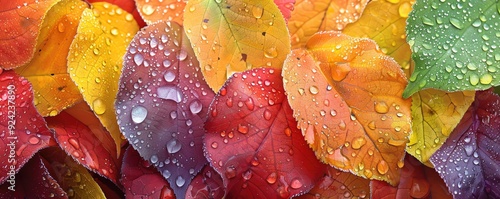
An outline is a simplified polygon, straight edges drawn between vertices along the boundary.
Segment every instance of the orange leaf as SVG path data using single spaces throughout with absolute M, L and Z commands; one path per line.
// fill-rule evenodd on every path
M 322 32 L 313 36 L 307 44 L 307 50 L 303 49 L 294 50 L 288 57 L 283 68 L 283 74 L 285 86 L 290 104 L 294 110 L 294 116 L 297 120 L 306 140 L 316 153 L 319 159 L 342 170 L 348 170 L 358 175 L 373 179 L 381 179 L 396 185 L 399 181 L 400 167 L 404 157 L 407 137 L 411 130 L 410 111 L 410 100 L 401 99 L 402 92 L 408 82 L 403 72 L 395 61 L 382 53 L 372 40 L 349 37 L 337 32 Z
M 329 30 L 342 30 L 346 25 L 355 21 L 360 17 L 368 1 L 369 0 L 318 0 L 314 1 L 306 0 L 296 0 L 295 7 L 288 22 L 288 27 L 290 31 L 293 49 L 303 47 L 311 36 L 317 32 Z
M 146 26 L 146 24 L 143 20 L 138 11 L 136 5 L 135 0 L 85 0 L 90 3 L 101 2 L 107 2 L 111 4 L 113 4 L 128 12 L 132 14 L 137 23 L 141 28 L 145 26 Z
M 186 3 L 187 0 L 135 0 L 137 7 L 137 9 L 144 20 L 148 25 L 161 21 L 173 21 L 179 24 L 183 25 L 183 14 Z
M 1 1 L 2 5 L 0 9 L 0 30 L 3 34 L 0 34 L 0 68 L 7 69 L 12 69 L 23 65 L 32 59 L 35 49 L 37 37 L 38 37 L 42 23 L 43 18 L 48 10 L 60 0 L 28 0 L 26 1 L 16 0 Z
M 39 37 L 35 55 L 29 64 L 16 69 L 19 74 L 27 78 L 33 85 L 35 105 L 39 113 L 43 116 L 54 116 L 64 109 L 82 100 L 82 97 L 78 89 L 69 76 L 67 69 L 67 58 L 70 45 L 76 33 L 82 11 L 88 6 L 85 2 L 78 0 L 63 0 L 53 6 L 44 19 Z

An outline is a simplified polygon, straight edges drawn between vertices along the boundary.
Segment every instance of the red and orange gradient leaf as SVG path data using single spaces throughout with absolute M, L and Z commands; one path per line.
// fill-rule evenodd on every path
M 186 195 L 186 199 L 201 199 L 214 198 L 212 199 L 223 198 L 225 195 L 225 190 L 221 176 L 209 165 L 206 165 L 202 170 L 192 181 L 187 190 Z

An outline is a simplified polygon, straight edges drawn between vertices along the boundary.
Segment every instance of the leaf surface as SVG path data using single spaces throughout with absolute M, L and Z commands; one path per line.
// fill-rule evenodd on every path
M 500 128 L 500 97 L 491 91 L 476 92 L 475 100 L 460 122 L 443 145 L 430 159 L 436 170 L 446 183 L 454 198 L 496 198 L 500 197 L 500 159 L 500 151 L 498 145 L 500 142 L 500 135 L 498 131 Z
M 404 93 L 405 98 L 416 92 L 428 88 L 434 88 L 448 91 L 483 90 L 500 84 L 500 79 L 496 77 L 500 74 L 499 66 L 500 56 L 500 38 L 498 20 L 500 16 L 498 1 L 492 0 L 485 0 L 477 3 L 447 2 L 436 0 L 421 0 L 415 4 L 408 20 L 407 31 L 407 40 L 413 52 L 412 57 L 416 64 L 416 68 Z
M 10 0 L 8 1 L 3 1 L 0 10 L 0 22 L 2 35 L 0 33 L 0 68 L 5 69 L 11 69 L 16 68 L 25 64 L 31 60 L 33 56 L 37 42 L 37 38 L 39 34 L 43 19 L 49 9 L 60 0 Z
M 255 1 L 247 0 L 240 1 L 232 0 L 192 0 L 187 3 L 184 15 L 184 24 L 187 35 L 190 40 L 196 56 L 200 62 L 201 70 L 211 88 L 215 91 L 218 91 L 227 79 L 235 72 L 241 72 L 252 68 L 263 67 L 281 68 L 285 58 L 290 49 L 290 41 L 289 36 L 284 19 L 277 6 L 270 0 Z
M 111 4 L 113 4 L 128 12 L 132 14 L 139 27 L 141 28 L 145 26 L 146 26 L 146 24 L 143 19 L 140 15 L 138 10 L 136 6 L 135 0 L 85 0 L 91 3 L 100 2 L 107 2 Z
M 188 199 L 204 199 L 211 198 L 215 199 L 219 198 L 223 198 L 225 194 L 225 190 L 221 176 L 214 170 L 211 166 L 207 165 L 202 170 L 192 181 L 187 190 L 186 197 Z
M 360 17 L 368 2 L 368 0 L 345 0 L 341 1 L 329 0 L 319 0 L 315 1 L 303 0 L 296 0 L 295 7 L 288 22 L 288 27 L 290 31 L 292 46 L 293 49 L 297 48 L 304 47 L 307 41 L 316 33 L 321 31 L 336 30 L 342 30 L 346 25 L 355 21 Z
M 33 95 L 31 85 L 25 78 L 21 77 L 12 71 L 3 71 L 0 75 L 0 95 L 2 99 L 0 102 L 0 133 L 0 150 L 2 155 L 0 157 L 0 165 L 4 165 L 0 169 L 0 183 L 4 182 L 11 176 L 18 172 L 21 167 L 38 151 L 48 146 L 51 138 L 51 133 L 47 126 L 43 117 L 37 112 L 33 103 Z
M 33 84 L 35 106 L 42 116 L 54 116 L 64 109 L 78 102 L 83 100 L 81 95 L 75 84 L 71 79 L 67 70 L 67 58 L 70 46 L 75 36 L 81 15 L 84 9 L 89 6 L 84 2 L 77 0 L 62 0 L 51 8 L 44 19 L 37 42 L 36 51 L 32 60 L 28 64 L 16 69 L 16 72 L 25 77 Z
M 115 5 L 100 2 L 93 4 L 93 9 L 85 9 L 82 15 L 81 22 L 77 30 L 77 34 L 71 45 L 68 60 L 68 69 L 71 78 L 77 85 L 85 100 L 96 114 L 102 123 L 108 130 L 116 143 L 117 151 L 119 154 L 122 141 L 113 107 L 116 95 L 118 91 L 118 83 L 122 68 L 123 57 L 126 52 L 126 48 L 133 36 L 138 30 L 138 26 L 134 20 L 133 16 Z
M 187 0 L 135 0 L 136 6 L 137 4 L 137 9 L 142 17 L 148 25 L 154 24 L 154 23 L 162 21 L 172 21 L 182 25 L 183 21 L 183 15 L 184 9 L 186 5 Z
M 181 26 L 174 22 L 160 22 L 147 27 L 137 34 L 129 46 L 127 54 L 125 55 L 124 68 L 120 83 L 120 89 L 117 96 L 116 107 L 120 128 L 124 135 L 143 158 L 154 164 L 171 185 L 178 198 L 183 198 L 192 178 L 199 172 L 206 163 L 206 159 L 203 155 L 202 137 L 205 131 L 203 126 L 207 116 L 209 105 L 215 95 L 205 82 L 199 68 L 199 64 Z
M 291 13 L 294 9 L 294 6 L 296 2 L 296 0 L 274 0 L 274 2 L 277 6 L 281 12 L 286 22 L 290 19 L 291 15 Z
M 227 198 L 249 198 L 253 197 L 282 198 L 289 198 L 306 192 L 312 188 L 314 184 L 326 172 L 326 165 L 321 164 L 316 158 L 297 128 L 297 124 L 293 117 L 291 109 L 287 102 L 280 73 L 272 69 L 262 68 L 234 74 L 219 92 L 210 108 L 210 114 L 205 126 L 207 130 L 204 140 L 207 159 L 215 170 L 221 175 L 227 190 Z
M 306 199 L 329 198 L 366 198 L 370 193 L 370 180 L 354 175 L 348 172 L 343 172 L 336 169 L 332 167 L 330 167 L 327 174 L 321 180 L 317 182 L 313 189 L 306 194 L 297 198 L 300 199 Z
M 288 57 L 283 68 L 283 75 L 287 96 L 303 135 L 320 160 L 344 171 L 348 170 L 359 176 L 387 181 L 393 184 L 398 184 L 400 169 L 397 164 L 403 161 L 408 136 L 411 131 L 410 110 L 410 100 L 401 99 L 402 90 L 408 84 L 403 72 L 395 61 L 382 53 L 372 40 L 350 37 L 337 32 L 321 32 L 312 37 L 307 44 L 307 49 L 296 49 Z

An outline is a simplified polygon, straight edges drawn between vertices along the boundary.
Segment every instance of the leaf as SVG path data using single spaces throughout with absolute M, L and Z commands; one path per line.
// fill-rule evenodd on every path
M 0 186 L 0 199 L 23 198 L 48 198 L 52 197 L 63 198 L 68 198 L 67 194 L 60 186 L 56 180 L 52 177 L 47 168 L 45 164 L 39 155 L 35 155 L 31 160 L 27 162 L 25 166 L 16 175 L 16 186 L 13 186 L 13 189 L 9 189 L 10 183 L 5 183 Z
M 307 49 L 296 49 L 288 57 L 283 68 L 283 74 L 285 89 L 291 106 L 303 135 L 320 160 L 344 171 L 348 170 L 357 175 L 372 179 L 384 180 L 392 184 L 398 184 L 400 169 L 399 164 L 403 161 L 407 137 L 411 131 L 410 114 L 410 100 L 401 99 L 401 95 L 407 81 L 398 64 L 392 59 L 381 52 L 372 40 L 352 37 L 336 32 L 322 32 L 313 36 L 307 44 Z
M 25 77 L 33 84 L 35 106 L 42 116 L 55 116 L 61 111 L 74 104 L 82 100 L 82 97 L 76 86 L 72 81 L 67 71 L 67 58 L 70 45 L 75 35 L 82 12 L 88 6 L 85 2 L 77 0 L 62 0 L 51 8 L 44 19 L 37 42 L 36 51 L 32 60 L 28 64 L 16 69 L 16 72 Z
M 360 17 L 368 2 L 368 0 L 349 0 L 345 1 L 325 0 L 318 1 L 300 0 L 296 0 L 294 11 L 291 13 L 291 17 L 288 23 L 288 27 L 290 31 L 292 46 L 293 49 L 304 47 L 309 38 L 318 32 L 332 30 L 342 30 L 346 25 L 355 21 Z
M 146 24 L 143 19 L 139 13 L 138 9 L 137 9 L 135 0 L 86 0 L 86 1 L 91 3 L 102 2 L 107 2 L 111 4 L 113 4 L 128 12 L 132 14 L 139 27 L 141 28 L 146 26 Z
M 347 172 L 343 172 L 336 169 L 332 167 L 330 167 L 327 174 L 319 181 L 316 184 L 312 190 L 306 194 L 297 198 L 298 199 L 306 199 L 329 198 L 366 198 L 370 192 L 370 180 L 357 176 Z
M 128 147 L 125 151 L 122 168 L 122 175 L 120 181 L 124 188 L 127 198 L 157 198 L 166 199 L 171 198 L 171 199 L 175 198 L 173 192 L 168 183 L 156 169 L 146 161 L 141 158 L 138 152 L 133 149 L 132 147 Z
M 93 10 L 85 9 L 82 15 L 81 22 L 77 30 L 77 34 L 71 45 L 68 60 L 68 69 L 71 78 L 77 85 L 85 100 L 96 114 L 102 123 L 108 130 L 115 141 L 118 153 L 119 153 L 122 140 L 113 107 L 115 98 L 118 91 L 118 81 L 121 73 L 123 57 L 126 51 L 126 47 L 134 34 L 138 31 L 138 27 L 131 14 L 114 5 L 106 3 L 93 3 Z
M 274 0 L 274 2 L 277 6 L 282 14 L 286 22 L 290 19 L 291 15 L 291 14 L 294 9 L 295 1 L 297 0 Z
M 171 185 L 178 198 L 184 198 L 185 192 L 192 179 L 202 168 L 207 162 L 203 155 L 202 138 L 205 132 L 203 127 L 208 111 L 208 106 L 213 98 L 214 94 L 205 82 L 199 68 L 199 64 L 181 26 L 174 22 L 161 22 L 149 26 L 139 32 L 132 41 L 125 56 L 123 73 L 120 82 L 120 88 L 115 106 L 121 131 L 143 158 L 154 164 Z
M 500 57 L 499 41 L 500 34 L 496 33 L 500 31 L 497 19 L 500 15 L 498 2 L 494 0 L 486 0 L 480 3 L 444 2 L 437 0 L 419 0 L 415 4 L 408 20 L 407 31 L 407 40 L 413 52 L 412 57 L 416 64 L 416 68 L 404 93 L 405 98 L 420 90 L 428 88 L 433 88 L 450 91 L 477 90 L 483 90 L 500 84 L 500 79 L 495 78 L 500 74 L 498 64 Z
M 428 162 L 432 154 L 441 147 L 457 124 L 458 124 L 469 107 L 474 100 L 475 91 L 468 91 L 447 93 L 443 91 L 432 89 L 428 89 L 415 93 L 412 97 L 412 117 L 413 119 L 412 132 L 409 137 L 409 142 L 406 149 L 407 152 L 415 157 L 422 162 Z
M 421 164 L 418 160 L 411 156 L 406 156 L 403 168 L 402 169 L 400 182 L 398 186 L 394 187 L 385 182 L 373 180 L 370 184 L 372 191 L 371 198 L 382 198 L 386 199 L 393 198 L 436 198 L 443 199 L 447 198 L 451 199 L 452 197 L 448 191 L 444 182 L 439 176 L 436 171 Z
M 453 131 L 448 139 L 443 145 L 430 159 L 436 170 L 446 183 L 454 198 L 500 198 L 500 173 L 498 172 L 500 168 L 500 153 L 498 145 L 500 142 L 500 135 L 497 130 L 500 129 L 500 97 L 491 91 L 476 92 L 475 100 L 458 125 Z
M 211 198 L 215 199 L 219 198 L 223 198 L 225 194 L 225 190 L 223 184 L 222 178 L 212 167 L 207 165 L 202 170 L 191 182 L 187 190 L 186 195 L 186 199 L 202 199 Z
M 2 152 L 0 158 L 0 164 L 3 165 L 0 169 L 0 184 L 7 180 L 7 183 L 16 183 L 10 180 L 28 160 L 38 151 L 48 146 L 51 138 L 51 134 L 43 117 L 38 114 L 33 104 L 33 97 L 31 85 L 27 80 L 12 71 L 4 71 L 0 75 L 0 95 L 2 99 L 0 102 L 0 125 L 1 130 L 0 137 L 0 151 Z
M 54 137 L 62 149 L 76 161 L 92 171 L 111 180 L 112 182 L 117 183 L 118 180 L 119 170 L 117 166 L 118 162 L 115 144 L 109 133 L 105 132 L 102 134 L 95 134 L 101 132 L 94 132 L 82 122 L 65 112 L 61 112 L 60 114 L 54 117 L 45 118 L 50 128 L 54 129 Z
M 224 185 L 227 189 L 227 198 L 257 198 L 261 197 L 272 198 L 289 198 L 306 192 L 312 188 L 314 184 L 325 173 L 326 165 L 321 164 L 315 157 L 297 128 L 297 124 L 292 115 L 292 111 L 286 100 L 280 73 L 272 69 L 262 68 L 234 74 L 221 89 L 211 105 L 209 117 L 206 123 L 207 133 L 204 139 L 204 144 L 207 158 L 212 166 L 222 177 Z
M 162 21 L 170 21 L 175 22 L 182 25 L 183 21 L 183 14 L 184 10 L 187 0 L 135 0 L 137 7 L 137 9 L 142 17 L 146 22 L 149 25 Z
M 406 31 L 405 33 L 406 20 L 415 0 L 388 1 L 386 0 L 379 0 L 375 1 L 371 1 L 367 4 L 363 13 L 358 20 L 351 24 L 347 24 L 342 32 L 345 34 L 356 37 L 366 37 L 374 40 L 379 46 L 384 53 L 394 58 L 403 69 L 408 70 L 410 69 L 411 55 L 411 51 L 409 46 L 406 41 Z
M 57 180 L 59 184 L 64 190 L 67 194 L 69 198 L 105 198 L 104 194 L 98 184 L 94 180 L 88 171 L 81 165 L 76 162 L 69 156 L 59 148 L 55 147 L 51 147 L 43 150 L 40 154 L 50 163 L 46 165 L 51 167 L 48 169 L 53 172 L 53 177 Z
M 245 0 L 241 1 L 229 0 L 191 0 L 186 5 L 187 10 L 184 14 L 184 24 L 187 35 L 190 40 L 196 56 L 200 62 L 201 70 L 210 87 L 215 91 L 218 91 L 227 79 L 235 72 L 241 72 L 253 68 L 264 67 L 281 68 L 284 60 L 290 49 L 290 43 L 289 36 L 284 19 L 279 10 L 272 0 L 265 0 L 257 1 Z
M 44 16 L 51 7 L 60 0 L 10 0 L 8 1 L 3 1 L 0 10 L 0 23 L 2 27 L 2 34 L 0 34 L 0 68 L 5 69 L 11 69 L 16 68 L 25 64 L 31 60 L 35 51 L 37 38 L 40 33 L 40 30 Z

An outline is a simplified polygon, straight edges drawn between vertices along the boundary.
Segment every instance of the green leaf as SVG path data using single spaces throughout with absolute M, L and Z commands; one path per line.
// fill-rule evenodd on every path
M 500 84 L 500 43 L 500 3 L 495 0 L 473 0 L 469 2 L 430 0 L 417 0 L 407 21 L 407 40 L 411 47 L 413 53 L 412 57 L 416 64 L 415 71 L 412 75 L 403 96 L 408 97 L 420 90 L 427 88 L 433 88 L 450 91 L 475 90 L 483 90 Z

